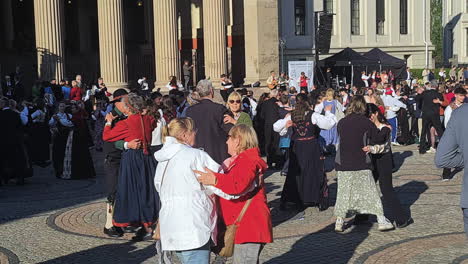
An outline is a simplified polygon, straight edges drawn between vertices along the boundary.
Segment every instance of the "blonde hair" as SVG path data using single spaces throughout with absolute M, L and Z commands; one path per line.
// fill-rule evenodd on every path
M 326 99 L 326 100 L 330 101 L 334 100 L 335 92 L 334 90 L 330 88 L 330 89 L 327 90 L 325 95 Z
M 226 105 L 228 108 L 229 109 L 230 109 L 229 105 L 229 101 L 232 100 L 242 100 L 242 96 L 237 92 L 232 92 L 228 97 Z M 241 105 L 242 107 L 242 102 Z
M 183 140 L 182 139 L 183 134 L 188 133 L 195 131 L 195 124 L 193 120 L 193 119 L 186 117 L 188 118 L 177 118 L 173 119 L 170 123 L 163 127 L 162 134 L 162 142 L 165 143 L 165 137 L 170 136 L 175 138 L 179 141 Z
M 246 150 L 253 148 L 258 148 L 258 140 L 257 135 L 254 129 L 251 127 L 244 124 L 238 124 L 240 125 L 235 125 L 229 132 L 229 136 L 236 139 L 239 139 L 239 146 L 238 153 L 240 153 Z

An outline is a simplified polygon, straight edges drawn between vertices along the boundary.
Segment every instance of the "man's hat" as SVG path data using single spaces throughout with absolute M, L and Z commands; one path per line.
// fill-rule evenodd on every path
M 112 93 L 112 97 L 113 97 L 111 102 L 109 103 L 114 103 L 124 97 L 128 95 L 128 93 L 125 89 L 121 88 L 114 91 L 113 95 Z

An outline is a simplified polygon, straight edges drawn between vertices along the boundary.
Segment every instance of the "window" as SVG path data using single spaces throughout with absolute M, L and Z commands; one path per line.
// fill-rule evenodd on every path
M 333 0 L 324 0 L 324 9 L 327 13 L 332 14 L 334 12 L 333 9 Z
M 306 19 L 305 10 L 305 0 L 295 0 L 295 35 L 305 35 L 305 23 Z
M 360 35 L 360 4 L 359 0 L 351 0 L 351 34 L 354 35 Z
M 400 34 L 408 34 L 408 4 L 407 0 L 400 0 Z
M 384 35 L 385 9 L 385 0 L 377 0 L 376 5 L 376 34 L 380 35 Z

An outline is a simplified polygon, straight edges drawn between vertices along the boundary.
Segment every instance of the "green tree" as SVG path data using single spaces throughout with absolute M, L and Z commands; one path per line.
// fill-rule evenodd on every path
M 442 15 L 442 0 L 431 0 L 431 41 L 435 48 L 433 55 L 436 65 L 439 65 L 443 63 L 443 38 Z

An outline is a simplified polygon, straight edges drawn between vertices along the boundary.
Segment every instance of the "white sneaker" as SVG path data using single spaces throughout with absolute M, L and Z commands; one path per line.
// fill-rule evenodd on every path
M 393 230 L 394 228 L 393 224 L 387 219 L 383 216 L 382 217 L 378 217 L 378 230 L 381 231 L 386 231 Z
M 430 147 L 430 149 L 426 152 L 428 153 L 435 154 L 436 153 L 436 149 L 432 147 Z
M 401 145 L 397 142 L 391 142 L 392 145 L 396 146 L 400 146 Z
M 344 226 L 344 222 L 343 218 L 339 217 L 336 219 L 335 228 L 335 232 L 342 232 L 344 231 L 343 226 Z

